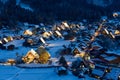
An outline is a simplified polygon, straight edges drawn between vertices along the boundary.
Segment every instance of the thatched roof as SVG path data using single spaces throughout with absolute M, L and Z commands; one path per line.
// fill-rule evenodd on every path
M 50 55 L 48 51 L 43 47 L 39 47 L 36 51 L 39 56 L 39 62 L 43 64 L 47 63 L 50 58 Z

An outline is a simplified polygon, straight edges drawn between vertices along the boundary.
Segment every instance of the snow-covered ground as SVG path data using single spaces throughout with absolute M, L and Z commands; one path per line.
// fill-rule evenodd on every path
M 68 75 L 64 76 L 58 76 L 56 73 L 54 68 L 48 68 L 34 69 L 22 69 L 12 66 L 0 66 L 0 74 L 1 72 L 0 76 L 0 80 L 76 80 L 80 80 L 80 79 L 78 79 L 78 77 L 73 76 L 70 72 Z M 85 79 L 88 80 L 94 80 L 92 79 Z M 82 78 L 81 80 L 82 80 L 83 80 Z
M 15 47 L 19 48 L 14 50 L 15 51 L 1 50 L 0 51 L 0 59 L 7 59 L 12 58 L 16 58 L 16 53 L 21 54 L 19 55 L 23 55 L 27 54 L 28 51 L 32 49 L 32 48 L 29 47 L 23 47 L 22 44 L 24 41 L 25 40 L 15 40 L 6 44 L 5 45 L 5 46 L 13 44 L 15 45 Z M 55 57 L 57 53 L 60 49 L 63 49 L 63 45 L 67 45 L 66 46 L 70 44 L 70 41 L 58 40 L 54 40 L 56 41 L 49 41 L 47 42 L 48 44 L 47 48 L 50 49 L 48 51 L 51 55 L 51 57 Z M 37 48 L 33 48 L 35 51 Z
M 68 74 L 69 75 L 62 76 L 58 76 L 55 70 L 55 68 L 43 68 L 29 69 L 19 68 L 15 66 L 10 66 L 0 65 L 0 80 L 79 80 L 79 78 L 74 76 L 70 71 Z M 22 40 L 18 41 L 17 40 L 12 42 L 11 42 L 6 45 L 10 44 L 14 44 L 19 48 L 13 51 L 1 50 L 0 51 L 0 59 L 4 59 L 15 58 L 16 56 L 15 52 L 16 53 L 18 52 L 21 56 L 21 54 L 24 55 L 32 48 L 21 47 L 23 46 L 21 45 L 23 41 Z M 70 41 L 57 40 L 55 41 L 50 41 L 48 42 L 49 44 L 48 48 L 50 48 L 49 51 L 52 57 L 55 57 L 55 54 L 58 50 L 64 48 L 61 46 L 66 45 L 66 46 L 69 45 Z M 87 77 L 87 79 L 85 80 L 94 80 L 91 78 Z M 18 45 L 15 44 L 18 43 Z M 83 80 L 82 78 L 81 80 Z
M 36 68 L 32 69 L 34 68 L 30 69 L 21 68 L 14 66 L 10 66 L 0 65 L 0 80 L 97 80 L 93 78 L 91 78 L 87 75 L 85 75 L 85 79 L 80 79 L 72 74 L 69 70 L 68 75 L 60 76 L 58 76 L 55 70 L 55 68 Z M 0 59 L 3 59 L 16 58 L 16 53 L 19 53 L 21 55 L 25 55 L 31 48 L 26 47 L 22 47 L 22 45 L 21 45 L 23 41 L 24 40 L 16 40 L 14 41 L 9 43 L 6 45 L 11 44 L 15 44 L 16 48 L 17 47 L 19 48 L 13 51 L 1 50 L 0 51 Z M 49 52 L 53 58 L 54 57 L 55 57 L 57 52 L 59 51 L 57 50 L 63 49 L 63 45 L 67 45 L 66 46 L 70 44 L 70 41 L 60 40 L 56 40 L 54 41 L 50 41 L 46 42 L 49 43 L 48 48 L 49 48 Z M 116 80 L 118 75 L 120 71 L 120 69 L 118 68 L 113 68 L 112 73 L 108 74 L 109 76 L 110 77 L 115 79 Z M 98 73 L 100 72 L 95 72 Z
M 31 48 L 27 47 L 23 47 L 22 44 L 24 40 L 15 40 L 11 42 L 10 42 L 4 45 L 6 46 L 12 44 L 16 45 L 14 46 L 18 48 L 13 51 L 5 50 L 0 50 L 0 59 L 7 60 L 7 59 L 16 58 L 16 53 L 20 54 L 18 55 L 23 55 L 27 53 Z
M 13 66 L 0 66 L 0 80 L 96 80 L 98 79 L 91 78 L 87 75 L 85 75 L 86 78 L 85 79 L 81 79 L 75 76 L 70 72 L 68 72 L 68 75 L 58 76 L 56 72 L 56 69 L 54 68 L 43 68 L 29 69 L 20 68 Z M 114 68 L 111 73 L 108 74 L 107 77 L 112 78 L 115 80 L 117 80 L 118 74 L 120 71 L 120 69 L 116 68 Z M 98 72 L 95 72 L 102 75 L 102 71 L 101 73 L 99 69 L 98 71 L 96 70 Z

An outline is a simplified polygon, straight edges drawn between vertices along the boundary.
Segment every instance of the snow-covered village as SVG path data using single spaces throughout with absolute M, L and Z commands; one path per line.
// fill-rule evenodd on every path
M 28 21 L 18 21 L 14 28 L 8 27 L 12 25 L 5 25 L 8 23 L 5 23 L 3 18 L 0 19 L 0 53 L 0 80 L 120 80 L 120 11 L 115 11 L 117 12 L 111 12 L 110 14 L 111 18 L 108 16 L 101 16 L 98 20 L 90 22 L 90 21 L 86 19 L 82 19 L 78 21 L 64 20 L 59 20 L 53 21 L 55 22 L 51 24 L 47 24 L 44 22 L 39 22 L 39 24 L 31 23 Z M 19 2 L 23 0 L 16 0 L 16 5 L 22 5 L 26 10 L 26 8 L 33 11 L 34 10 L 29 7 L 31 6 L 26 6 Z M 97 5 L 107 6 L 107 4 L 102 5 L 102 0 L 101 0 L 101 4 Z M 112 4 L 112 2 L 111 1 L 108 5 Z M 5 0 L 4 4 L 5 6 L 5 4 L 7 0 Z M 0 14 L 1 15 L 2 13 L 2 9 Z M 2 0 L 1 1 L 3 4 Z M 97 0 L 92 0 L 95 1 Z

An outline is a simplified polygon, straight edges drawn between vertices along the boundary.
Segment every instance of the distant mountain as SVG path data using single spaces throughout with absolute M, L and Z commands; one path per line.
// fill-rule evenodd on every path
M 111 5 L 113 2 L 113 0 L 87 0 L 87 3 L 99 6 L 105 7 Z
M 114 0 L 86 0 L 87 2 L 87 3 L 100 6 L 105 7 L 112 4 Z M 1 0 L 1 2 L 5 3 L 9 0 Z M 17 4 L 22 0 L 16 0 L 16 4 Z M 25 0 L 25 1 L 26 1 L 27 0 Z M 31 0 L 29 0 L 29 1 L 30 1 Z
M 86 19 L 90 21 L 95 21 L 99 19 L 100 19 L 101 16 L 105 16 L 106 15 L 110 17 L 112 17 L 112 12 L 116 11 L 120 11 L 120 0 L 0 0 L 0 26 L 3 25 L 8 25 L 9 23 L 9 26 L 14 26 L 18 21 L 22 22 L 26 22 L 39 24 L 40 22 L 49 23 L 53 22 L 57 20 L 61 20 L 78 21 L 84 19 Z
M 0 0 L 2 3 L 6 3 L 8 0 Z

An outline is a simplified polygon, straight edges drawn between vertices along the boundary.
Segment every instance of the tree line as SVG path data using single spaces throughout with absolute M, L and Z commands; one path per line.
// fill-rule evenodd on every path
M 30 6 L 34 11 L 32 12 L 28 10 L 22 8 L 18 5 L 16 5 L 16 0 L 8 0 L 8 2 L 4 4 L 1 1 L 0 4 L 0 26 L 3 25 L 7 25 L 12 27 L 13 25 L 13 28 L 16 24 L 17 26 L 17 22 L 26 22 L 33 23 L 37 24 L 41 22 L 46 23 L 51 23 L 57 20 L 61 20 L 78 21 L 84 19 L 86 19 L 90 21 L 95 21 L 99 19 L 100 19 L 101 16 L 107 15 L 108 17 L 112 17 L 112 12 L 116 11 L 120 11 L 119 4 L 120 6 L 120 1 L 118 0 L 114 0 L 113 4 L 106 7 L 102 7 L 90 4 L 87 3 L 86 0 L 21 0 L 22 3 L 29 4 Z

